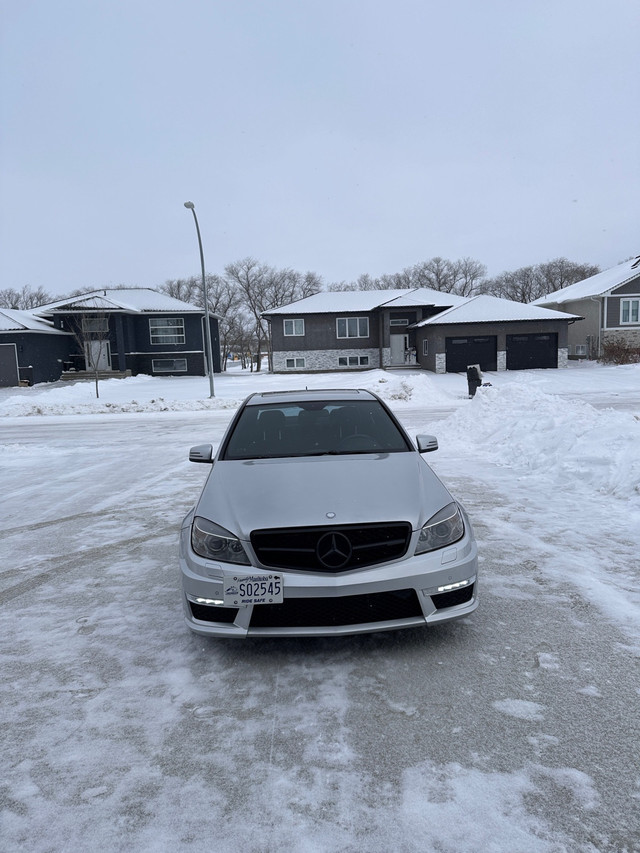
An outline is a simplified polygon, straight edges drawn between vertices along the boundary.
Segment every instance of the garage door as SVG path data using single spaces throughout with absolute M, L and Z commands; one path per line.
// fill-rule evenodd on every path
M 19 386 L 19 379 L 16 344 L 0 344 L 0 387 Z
M 454 337 L 445 339 L 446 364 L 446 372 L 464 372 L 469 364 L 480 364 L 482 371 L 495 371 L 497 367 L 497 336 L 468 336 L 466 337 Z
M 508 370 L 530 369 L 537 368 L 557 368 L 557 351 L 558 345 L 556 332 L 546 334 L 506 335 L 506 366 Z

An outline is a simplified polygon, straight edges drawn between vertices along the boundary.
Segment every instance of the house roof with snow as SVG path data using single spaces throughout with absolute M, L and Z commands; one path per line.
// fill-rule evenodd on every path
M 462 297 L 425 288 L 401 289 L 358 291 L 335 291 L 321 292 L 286 305 L 263 312 L 263 316 L 279 315 L 336 313 L 341 312 L 368 312 L 380 307 L 399 308 L 422 306 L 449 307 L 467 301 Z
M 578 282 L 534 300 L 532 304 L 536 305 L 553 304 L 561 304 L 572 301 L 609 294 L 614 289 L 640 277 L 640 255 L 623 263 Z
M 430 325 L 468 324 L 477 323 L 562 320 L 583 319 L 578 316 L 537 306 L 530 304 L 517 302 L 488 295 L 480 295 L 466 300 L 461 304 L 448 309 L 434 316 L 416 323 L 412 328 L 419 328 Z
M 409 291 L 404 291 L 402 295 L 385 303 L 385 307 L 392 308 L 416 307 L 420 306 L 439 307 L 445 308 L 464 304 L 468 301 L 468 297 L 463 297 L 452 293 L 425 288 L 419 288 Z
M 55 335 L 67 335 L 70 333 L 54 328 L 50 322 L 41 318 L 37 317 L 29 311 L 25 311 L 5 308 L 0 308 L 0 333 L 19 332 L 34 332 Z
M 100 289 L 84 294 L 64 299 L 39 307 L 34 311 L 39 315 L 46 315 L 71 311 L 85 311 L 112 312 L 116 311 L 135 314 L 142 313 L 203 313 L 203 309 L 197 306 L 177 299 L 161 292 L 148 288 L 133 288 L 129 289 Z M 219 315 L 210 312 L 214 317 Z

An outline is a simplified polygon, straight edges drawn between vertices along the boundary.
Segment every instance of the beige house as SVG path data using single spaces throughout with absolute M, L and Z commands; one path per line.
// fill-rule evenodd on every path
M 640 347 L 640 255 L 619 265 L 540 298 L 532 304 L 580 315 L 584 318 L 583 322 L 569 326 L 568 333 L 569 358 L 598 358 L 603 344 L 610 338 L 623 339 L 629 346 Z

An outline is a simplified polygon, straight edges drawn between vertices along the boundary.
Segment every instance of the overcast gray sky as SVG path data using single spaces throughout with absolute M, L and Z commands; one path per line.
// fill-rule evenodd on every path
M 165 280 L 200 273 L 194 221 L 182 202 L 194 201 L 202 230 L 207 271 L 220 272 L 226 263 L 251 255 L 268 264 L 318 272 L 327 283 L 395 271 L 436 255 L 452 259 L 469 256 L 486 264 L 490 274 L 562 256 L 607 267 L 639 252 L 640 144 L 640 6 L 633 0 L 247 0 L 1 0 L 0 287 L 42 286 L 56 296 L 81 287 L 161 285 Z

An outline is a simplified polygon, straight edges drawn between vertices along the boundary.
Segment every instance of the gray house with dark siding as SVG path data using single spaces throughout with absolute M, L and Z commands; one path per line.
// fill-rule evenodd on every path
M 263 314 L 270 322 L 273 372 L 342 370 L 397 366 L 416 361 L 412 354 L 413 337 L 408 328 L 419 319 L 463 301 L 460 297 L 426 289 L 407 290 L 324 292 Z
M 569 328 L 568 346 L 570 358 L 596 358 L 600 355 L 603 343 L 615 339 L 622 340 L 632 348 L 640 348 L 640 255 L 614 267 L 540 298 L 532 304 L 578 314 L 584 317 L 584 322 Z
M 565 366 L 567 359 L 567 326 L 581 317 L 488 296 L 468 298 L 425 288 L 405 290 L 324 292 L 264 313 L 270 324 L 273 372 L 302 372 L 388 368 L 413 365 L 438 373 L 465 371 L 466 365 L 479 363 L 483 370 L 497 370 Z

